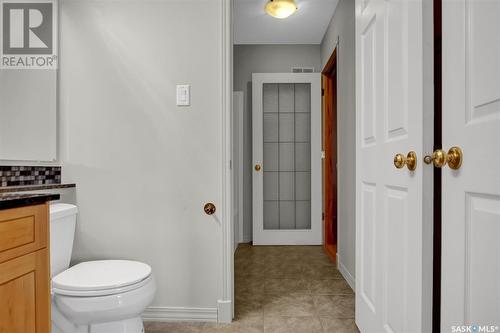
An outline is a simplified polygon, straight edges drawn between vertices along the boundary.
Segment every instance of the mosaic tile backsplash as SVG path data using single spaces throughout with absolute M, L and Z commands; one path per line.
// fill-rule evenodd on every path
M 61 184 L 61 166 L 0 166 L 0 187 L 32 185 Z

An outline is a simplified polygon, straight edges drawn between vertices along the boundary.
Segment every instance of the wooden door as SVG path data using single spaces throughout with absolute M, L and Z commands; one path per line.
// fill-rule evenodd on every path
M 430 312 L 431 270 L 425 270 L 430 261 L 426 256 L 424 232 L 429 225 L 424 223 L 425 206 L 424 197 L 432 197 L 431 188 L 424 188 L 422 160 L 423 151 L 433 148 L 424 146 L 424 128 L 432 128 L 424 114 L 424 79 L 423 0 L 356 0 L 356 98 L 357 102 L 356 125 L 356 289 L 356 322 L 361 332 L 391 332 L 396 333 L 429 332 L 431 328 Z M 393 163 L 396 154 L 402 154 L 400 161 L 404 161 L 412 150 L 417 157 L 416 169 L 411 170 L 408 163 L 398 170 Z
M 443 114 L 443 151 L 457 145 L 463 152 L 463 162 L 458 170 L 451 169 L 449 164 L 444 166 L 442 172 L 442 255 L 441 332 L 450 332 L 455 327 L 465 325 L 474 332 L 497 332 L 500 325 L 500 111 L 500 0 L 443 0 L 442 14 Z
M 43 249 L 8 261 L 0 263 L 0 333 L 45 333 L 50 332 L 50 294 L 48 278 L 49 274 L 48 249 Z
M 324 211 L 324 249 L 332 261 L 336 261 L 337 245 L 337 213 L 338 209 L 337 204 L 337 111 L 337 50 L 335 49 L 325 68 L 322 73 L 323 91 L 323 147 L 324 157 L 323 161 Z
M 50 332 L 51 323 L 50 310 L 50 271 L 48 246 L 49 242 L 48 232 L 48 219 L 49 211 L 48 204 L 37 205 L 11 209 L 0 210 L 0 333 L 45 333 Z

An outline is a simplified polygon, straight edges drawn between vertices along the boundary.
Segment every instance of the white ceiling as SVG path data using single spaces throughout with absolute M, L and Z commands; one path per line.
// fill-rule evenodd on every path
M 337 5 L 338 0 L 296 0 L 298 11 L 287 19 L 277 19 L 266 15 L 263 9 L 268 0 L 234 0 L 234 44 L 320 44 Z

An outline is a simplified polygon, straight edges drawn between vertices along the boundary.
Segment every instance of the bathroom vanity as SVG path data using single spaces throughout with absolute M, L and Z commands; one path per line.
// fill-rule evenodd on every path
M 49 201 L 59 199 L 59 194 L 29 194 L 9 193 L 0 195 L 0 333 L 46 333 L 51 331 L 50 302 L 49 222 Z

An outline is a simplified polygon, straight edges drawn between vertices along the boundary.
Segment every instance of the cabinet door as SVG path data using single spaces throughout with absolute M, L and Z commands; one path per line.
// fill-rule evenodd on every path
M 48 234 L 49 208 L 48 204 L 37 205 L 3 210 L 0 210 L 0 262 L 4 262 L 23 255 L 39 250 L 48 246 Z
M 13 259 L 0 264 L 0 299 L 2 303 L 0 307 L 0 333 L 46 333 L 50 332 L 50 311 L 49 270 L 48 249 L 44 249 Z

